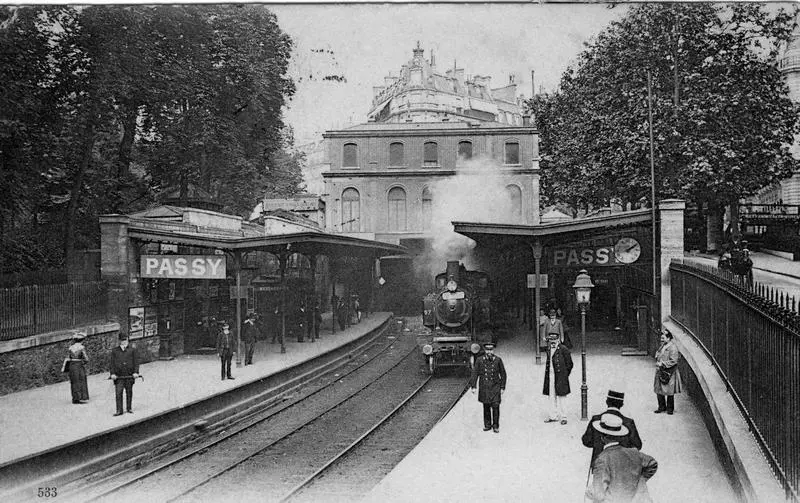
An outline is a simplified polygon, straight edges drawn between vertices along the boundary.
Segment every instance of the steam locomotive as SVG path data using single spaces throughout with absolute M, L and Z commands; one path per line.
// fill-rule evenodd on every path
M 422 351 L 427 360 L 430 373 L 435 373 L 437 368 L 442 367 L 464 366 L 471 369 L 477 356 L 482 352 L 482 344 L 488 342 L 496 343 L 495 333 L 492 329 L 491 304 L 491 285 L 488 273 L 468 270 L 458 261 L 448 261 L 446 271 L 435 276 L 435 286 L 433 291 L 423 297 L 423 324 L 432 330 L 433 334 L 432 340 L 423 346 Z

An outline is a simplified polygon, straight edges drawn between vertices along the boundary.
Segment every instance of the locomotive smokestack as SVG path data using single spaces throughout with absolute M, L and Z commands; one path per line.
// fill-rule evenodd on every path
M 454 280 L 457 284 L 459 281 L 459 268 L 460 264 L 459 261 L 447 261 L 446 274 L 448 280 Z

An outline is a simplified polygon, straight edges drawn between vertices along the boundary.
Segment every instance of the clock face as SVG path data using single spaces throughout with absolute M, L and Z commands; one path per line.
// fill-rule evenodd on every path
M 641 254 L 641 245 L 635 238 L 625 237 L 619 240 L 614 247 L 615 258 L 622 263 L 629 264 L 635 262 Z

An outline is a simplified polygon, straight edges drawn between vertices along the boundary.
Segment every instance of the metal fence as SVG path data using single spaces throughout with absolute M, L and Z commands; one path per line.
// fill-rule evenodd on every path
M 105 282 L 88 282 L 48 285 L 37 285 L 14 288 L 0 289 L 0 340 L 9 340 L 46 332 L 72 328 L 88 323 L 105 320 L 107 316 L 107 286 Z
M 797 502 L 800 483 L 800 317 L 797 302 L 769 287 L 760 284 L 746 285 L 731 273 L 709 266 L 673 261 L 670 267 L 672 317 L 691 332 L 718 368 L 778 479 L 783 485 L 788 500 Z

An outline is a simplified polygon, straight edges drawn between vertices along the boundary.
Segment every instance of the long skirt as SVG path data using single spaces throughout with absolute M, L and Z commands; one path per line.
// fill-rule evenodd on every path
M 88 400 L 89 396 L 85 364 L 82 362 L 71 361 L 69 365 L 69 373 L 73 403 L 80 400 Z

